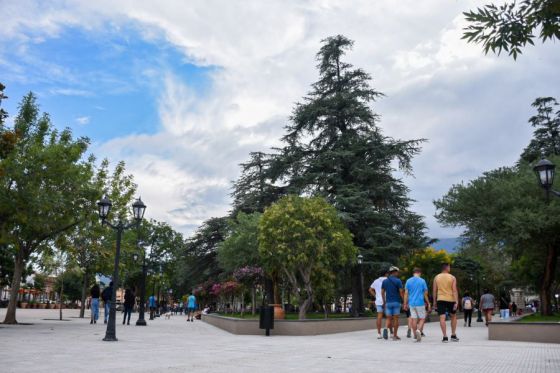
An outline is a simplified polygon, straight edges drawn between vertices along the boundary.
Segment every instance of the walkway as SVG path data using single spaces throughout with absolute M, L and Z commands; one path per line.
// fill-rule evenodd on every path
M 64 316 L 68 321 L 42 320 L 57 318 L 58 310 L 18 310 L 18 321 L 34 324 L 12 326 L 0 325 L 0 371 L 5 372 L 184 372 L 188 371 L 203 372 L 338 372 L 348 371 L 375 372 L 476 372 L 560 372 L 560 345 L 488 341 L 485 327 L 478 324 L 470 329 L 460 326 L 458 335 L 462 340 L 458 343 L 441 344 L 438 324 L 428 323 L 425 331 L 428 336 L 419 345 L 405 338 L 400 342 L 377 340 L 372 332 L 359 332 L 312 337 L 264 336 L 235 336 L 198 321 L 188 324 L 183 316 L 175 316 L 170 320 L 159 318 L 146 327 L 124 326 L 119 323 L 117 329 L 118 342 L 103 342 L 105 324 L 89 325 L 89 319 L 78 319 L 76 310 L 64 310 Z M 4 317 L 5 309 L 0 309 L 0 319 Z

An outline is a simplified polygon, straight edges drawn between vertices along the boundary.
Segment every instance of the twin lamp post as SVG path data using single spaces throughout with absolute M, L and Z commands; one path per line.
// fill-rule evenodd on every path
M 129 222 L 125 222 L 120 219 L 116 222 L 111 222 L 107 220 L 113 203 L 105 196 L 97 202 L 99 216 L 102 220 L 102 224 L 105 224 L 117 231 L 117 236 L 113 278 L 112 277 L 113 284 L 112 289 L 109 318 L 105 337 L 103 341 L 117 341 L 116 332 L 116 292 L 118 285 L 119 266 L 121 242 L 123 231 L 134 227 L 138 227 L 145 213 L 146 206 L 139 197 L 132 205 L 133 215 L 133 221 Z

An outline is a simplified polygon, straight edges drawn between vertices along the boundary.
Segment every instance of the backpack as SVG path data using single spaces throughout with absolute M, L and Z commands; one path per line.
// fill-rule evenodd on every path
M 471 310 L 472 308 L 472 300 L 469 298 L 468 298 L 464 300 L 464 309 L 467 310 Z

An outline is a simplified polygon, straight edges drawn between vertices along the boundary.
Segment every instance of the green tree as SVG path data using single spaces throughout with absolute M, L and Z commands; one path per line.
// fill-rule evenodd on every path
M 202 283 L 209 279 L 217 279 L 223 272 L 219 266 L 217 257 L 219 246 L 226 238 L 228 229 L 228 217 L 221 217 L 219 218 L 211 218 L 205 221 L 197 230 L 192 237 L 186 240 L 182 250 L 178 255 L 177 272 L 176 278 L 182 292 L 188 293 L 192 290 L 194 286 Z
M 404 276 L 408 278 L 412 275 L 415 267 L 422 269 L 423 276 L 429 284 L 429 289 L 431 289 L 433 279 L 437 274 L 441 272 L 442 264 L 447 263 L 453 263 L 453 258 L 444 250 L 437 250 L 431 246 L 423 249 L 415 251 L 411 256 L 402 258 L 402 262 L 403 266 L 402 271 Z
M 291 193 L 298 194 L 310 193 L 324 197 L 339 211 L 341 217 L 353 235 L 355 245 L 373 258 L 396 261 L 407 250 L 425 246 L 424 225 L 421 217 L 409 210 L 411 201 L 408 196 L 408 188 L 393 175 L 393 164 L 397 161 L 403 172 L 411 173 L 411 158 L 420 151 L 419 146 L 422 140 L 400 141 L 383 136 L 378 125 L 379 116 L 371 110 L 371 104 L 383 94 L 370 87 L 371 77 L 364 70 L 354 68 L 341 59 L 354 43 L 343 36 L 339 35 L 325 39 L 317 56 L 320 77 L 302 103 L 297 104 L 283 140 L 285 144 L 276 160 L 274 167 L 277 173 L 276 180 L 285 180 Z
M 23 98 L 13 130 L 18 136 L 14 149 L 1 160 L 0 187 L 0 214 L 3 218 L 0 241 L 12 251 L 14 256 L 14 272 L 11 285 L 11 295 L 4 323 L 16 323 L 16 299 L 22 277 L 23 270 L 33 254 L 39 255 L 49 241 L 54 240 L 57 236 L 78 224 L 84 217 L 84 212 L 96 208 L 90 204 L 97 192 L 90 182 L 93 172 L 92 160 L 83 160 L 89 141 L 85 138 L 73 139 L 70 129 L 59 131 L 54 129 L 47 114 L 39 115 L 39 109 L 34 95 L 31 93 Z
M 536 99 L 531 105 L 537 109 L 537 114 L 528 119 L 531 126 L 535 128 L 533 138 L 521 156 L 521 159 L 526 162 L 533 162 L 538 161 L 542 156 L 560 155 L 560 109 L 556 109 L 559 105 L 554 97 L 542 97 Z
M 82 295 L 82 287 L 83 275 L 81 271 L 77 268 L 70 268 L 65 271 L 60 273 L 56 280 L 55 285 L 55 291 L 62 295 L 63 301 L 69 301 L 74 302 L 80 300 Z
M 266 209 L 259 224 L 259 253 L 266 269 L 271 272 L 278 272 L 283 273 L 299 296 L 299 318 L 304 320 L 306 312 L 312 304 L 315 295 L 314 288 L 321 288 L 320 293 L 327 293 L 326 289 L 335 282 L 335 268 L 349 264 L 355 259 L 357 250 L 353 244 L 351 234 L 338 216 L 336 209 L 320 197 L 306 198 L 291 195 L 283 198 Z
M 84 212 L 85 217 L 81 222 L 71 229 L 63 236 L 65 239 L 63 245 L 82 272 L 82 299 L 80 313 L 80 317 L 84 318 L 85 308 L 85 302 L 90 281 L 94 272 L 104 270 L 110 266 L 109 262 L 113 259 L 112 250 L 114 243 L 111 236 L 107 236 L 107 229 L 101 225 L 97 210 L 92 209 Z M 98 192 L 96 196 L 107 195 L 114 204 L 113 214 L 123 219 L 130 214 L 129 207 L 136 191 L 136 186 L 133 181 L 133 177 L 125 173 L 125 162 L 119 162 L 111 175 L 108 170 L 110 163 L 105 159 L 101 163 L 91 181 Z M 94 206 L 98 197 L 91 195 L 94 199 L 89 203 Z M 123 253 L 127 247 L 131 245 L 123 245 Z
M 275 156 L 261 152 L 251 152 L 249 161 L 241 164 L 242 171 L 240 177 L 233 183 L 233 191 L 231 195 L 233 199 L 233 211 L 232 216 L 236 216 L 238 211 L 246 213 L 259 212 L 263 212 L 265 208 L 285 194 L 284 188 L 280 186 L 274 185 L 271 181 L 272 175 L 272 171 L 271 167 Z
M 379 117 L 372 109 L 372 104 L 383 95 L 371 87 L 371 76 L 361 69 L 354 67 L 343 60 L 345 53 L 352 48 L 353 42 L 345 37 L 339 35 L 325 39 L 317 55 L 319 75 L 319 80 L 312 85 L 311 92 L 295 108 L 283 140 L 284 145 L 271 166 L 274 182 L 284 182 L 288 192 L 299 195 L 308 194 L 322 196 L 337 209 L 353 236 L 355 246 L 359 247 L 368 262 L 396 262 L 400 256 L 413 249 L 426 246 L 425 227 L 422 217 L 410 210 L 409 190 L 403 182 L 394 175 L 394 165 L 398 164 L 401 171 L 408 174 L 412 173 L 411 160 L 420 150 L 421 140 L 400 141 L 383 135 L 378 125 Z M 359 280 L 355 272 L 352 276 L 352 295 L 355 300 L 359 297 Z
M 0 129 L 3 125 L 5 120 L 8 116 L 8 114 L 5 110 L 1 108 L 1 104 L 3 99 L 7 99 L 9 97 L 5 96 L 4 91 L 6 87 L 0 82 Z
M 261 216 L 261 213 L 246 214 L 240 211 L 235 218 L 228 220 L 228 233 L 227 237 L 218 247 L 218 261 L 221 268 L 228 272 L 232 272 L 237 269 L 246 266 L 260 266 L 258 250 L 258 227 Z
M 470 242 L 483 247 L 487 250 L 502 252 L 502 260 L 510 261 L 514 264 L 524 262 L 530 266 L 519 268 L 522 272 L 533 271 L 535 276 L 534 281 L 540 295 L 542 314 L 551 314 L 551 287 L 556 277 L 556 268 L 558 260 L 558 246 L 560 242 L 560 223 L 556 217 L 560 212 L 560 203 L 556 199 L 548 202 L 536 181 L 531 165 L 524 162 L 515 167 L 502 168 L 484 173 L 484 175 L 466 184 L 454 185 L 444 197 L 436 201 L 437 217 L 441 223 L 452 226 L 462 226 L 466 228 L 464 235 Z M 531 270 L 538 267 L 538 271 Z
M 543 42 L 550 40 L 560 39 L 560 2 L 556 0 L 522 0 L 518 1 L 508 2 L 498 6 L 493 4 L 486 5 L 481 8 L 464 13 L 466 19 L 470 24 L 465 29 L 463 38 L 474 43 L 482 44 L 485 55 L 490 51 L 500 54 L 504 50 L 515 59 L 522 53 L 521 49 L 528 44 L 534 45 L 534 39 L 538 37 Z M 538 36 L 534 35 L 539 31 Z

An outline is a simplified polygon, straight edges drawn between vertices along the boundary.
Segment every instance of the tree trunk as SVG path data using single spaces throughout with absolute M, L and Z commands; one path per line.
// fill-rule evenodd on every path
M 79 317 L 84 319 L 85 311 L 85 306 L 87 295 L 87 290 L 89 286 L 89 277 L 87 268 L 84 272 L 83 282 L 82 287 L 81 304 Z
M 306 293 L 306 298 L 301 298 L 300 296 L 300 302 L 299 317 L 298 315 L 299 320 L 305 320 L 307 311 L 312 304 L 313 298 L 313 290 L 310 281 L 310 275 L 306 273 L 301 277 L 303 277 L 305 282 L 304 286 L 307 294 Z
M 277 273 L 276 272 L 273 276 L 273 294 L 274 304 L 281 304 L 281 299 L 279 289 L 279 277 Z
M 21 253 L 21 249 L 19 249 L 16 255 L 14 263 L 14 272 L 10 292 L 10 297 L 6 314 L 4 321 L 4 324 L 17 324 L 16 315 L 16 310 L 18 297 L 18 293 L 20 288 L 22 275 L 25 263 L 24 264 L 23 254 Z
M 303 298 L 300 302 L 299 314 L 298 315 L 299 320 L 305 320 L 307 311 L 312 301 L 312 298 L 310 297 L 306 297 L 308 298 Z
M 251 291 L 252 310 L 252 312 L 253 317 L 256 313 L 256 288 L 253 284 Z
M 540 310 L 542 315 L 552 315 L 551 292 L 551 288 L 553 284 L 555 276 L 556 269 L 556 265 L 558 260 L 558 253 L 555 246 L 550 246 L 547 251 L 545 263 L 544 275 L 542 284 L 539 292 L 540 298 Z
M 63 275 L 61 275 L 61 288 L 59 296 L 59 320 L 62 320 L 62 310 L 63 300 L 62 302 L 63 296 L 63 284 L 64 286 L 63 279 Z

